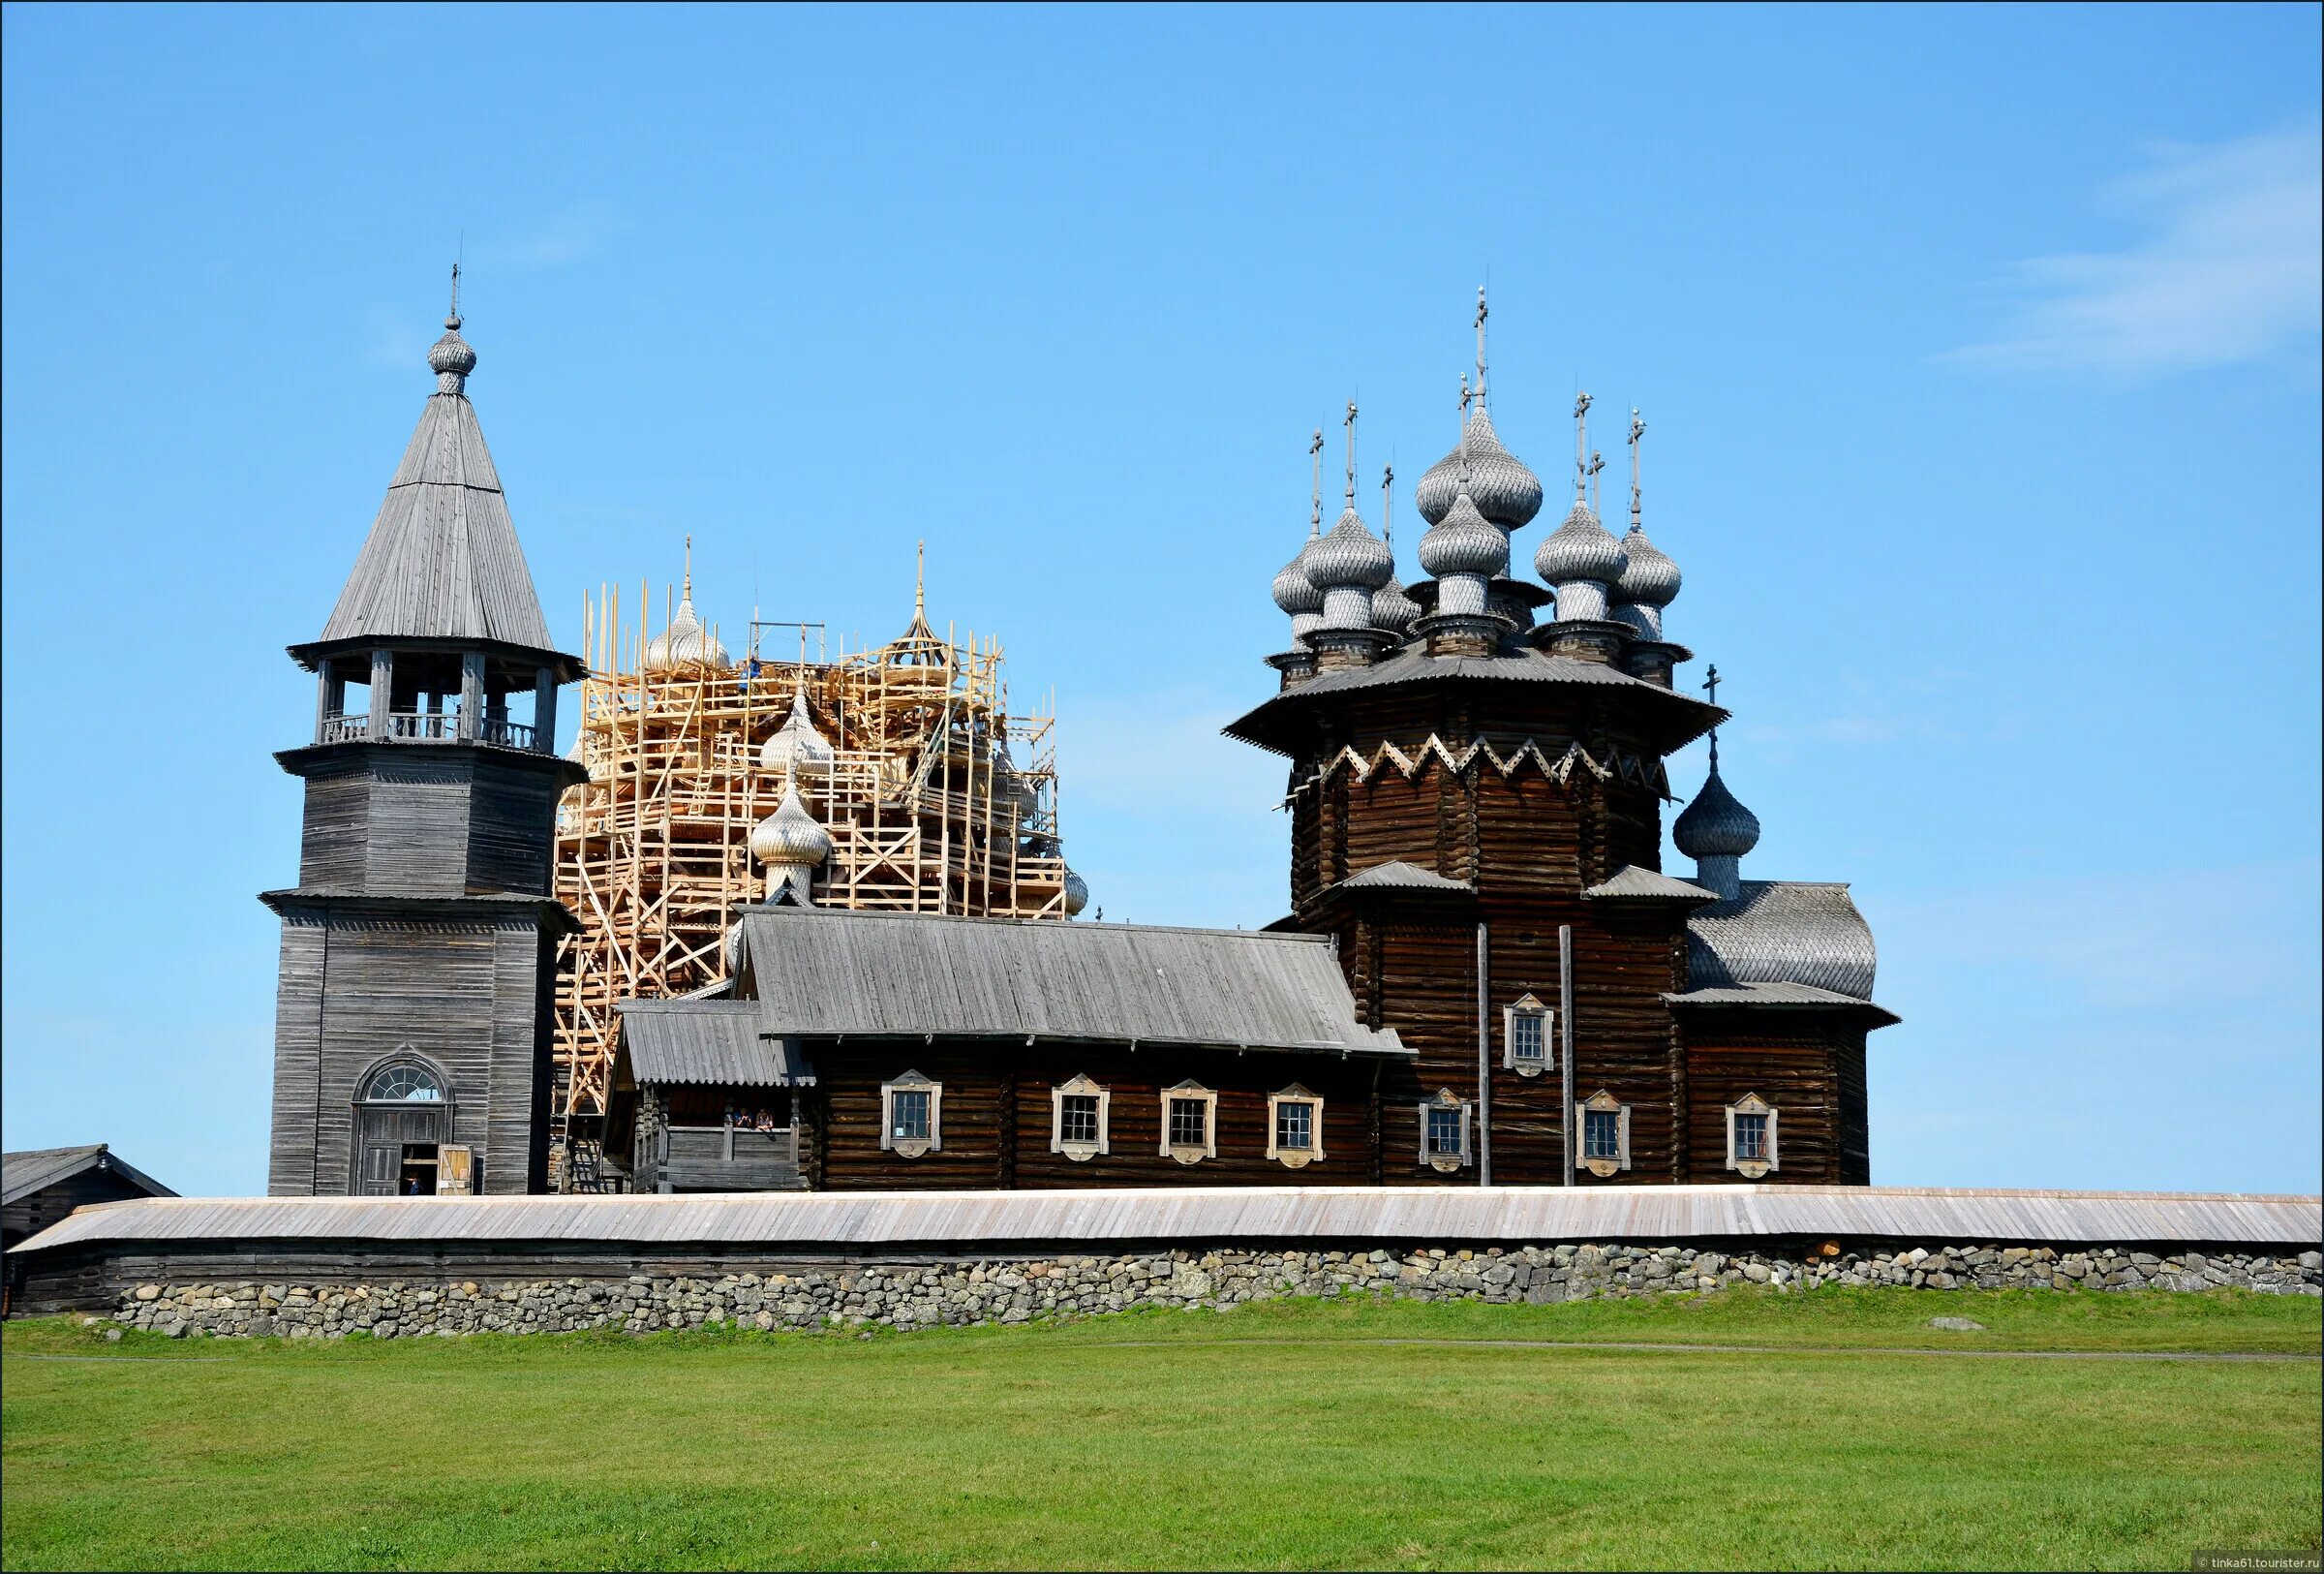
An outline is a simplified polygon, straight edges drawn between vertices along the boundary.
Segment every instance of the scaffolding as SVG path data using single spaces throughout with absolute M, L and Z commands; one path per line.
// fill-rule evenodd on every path
M 590 774 L 558 808 L 555 891 L 582 926 L 563 941 L 558 956 L 554 1135 L 586 1142 L 605 1106 L 622 999 L 684 996 L 722 981 L 736 910 L 760 900 L 765 887 L 747 851 L 750 830 L 780 805 L 785 778 L 760 766 L 760 748 L 804 693 L 812 724 L 833 749 L 829 771 L 798 782 L 804 802 L 831 835 L 834 851 L 812 880 L 815 902 L 841 908 L 1065 920 L 1082 895 L 1061 855 L 1054 758 L 1054 714 L 1011 715 L 1000 642 L 935 634 L 919 595 L 906 632 L 877 647 L 809 660 L 806 625 L 752 622 L 747 653 L 729 661 L 712 631 L 691 624 L 690 595 L 665 617 L 661 638 L 650 640 L 651 608 L 642 590 L 637 627 L 625 629 L 618 591 L 603 591 L 587 604 L 577 759 Z M 798 656 L 761 647 L 797 629 Z

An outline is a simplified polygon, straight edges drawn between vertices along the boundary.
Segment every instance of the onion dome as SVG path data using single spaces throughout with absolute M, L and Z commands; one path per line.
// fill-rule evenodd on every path
M 1452 450 L 1422 476 L 1414 498 L 1421 513 L 1432 526 L 1449 515 L 1457 493 L 1465 449 L 1471 497 L 1483 517 L 1505 532 L 1522 528 L 1538 514 L 1544 495 L 1538 477 L 1503 446 L 1481 400 L 1467 420 L 1461 440 Z
M 770 772 L 790 771 L 802 777 L 826 777 L 834 766 L 834 749 L 813 724 L 802 690 L 795 694 L 787 718 L 762 744 L 759 756 L 759 767 Z
M 1446 513 L 1424 533 L 1418 547 L 1422 568 L 1440 579 L 1450 575 L 1472 575 L 1488 579 L 1505 571 L 1510 554 L 1507 537 L 1484 517 L 1463 487 Z
M 1676 563 L 1653 544 L 1641 527 L 1634 523 L 1619 543 L 1627 561 L 1614 591 L 1619 601 L 1659 609 L 1673 601 L 1681 588 L 1682 576 Z
M 1068 867 L 1063 874 L 1062 896 L 1063 909 L 1068 917 L 1076 915 L 1086 908 L 1087 902 L 1088 892 L 1086 881 Z
M 830 835 L 801 804 L 794 782 L 786 782 L 784 794 L 775 813 L 754 826 L 748 845 L 751 855 L 770 868 L 811 869 L 822 864 L 834 848 Z
M 728 665 L 728 658 L 722 646 L 701 624 L 690 602 L 690 586 L 665 631 L 648 641 L 642 663 L 648 672 L 668 673 L 694 667 Z
M 1369 531 L 1351 502 L 1330 532 L 1313 540 L 1299 559 L 1308 583 L 1327 595 L 1334 589 L 1361 589 L 1375 592 L 1393 578 L 1393 560 L 1389 548 Z
M 1277 571 L 1272 584 L 1272 597 L 1279 609 L 1289 615 L 1321 612 L 1324 593 L 1307 577 L 1303 567 L 1306 555 L 1303 547 L 1301 552 Z
M 473 371 L 477 361 L 476 352 L 460 335 L 461 319 L 455 315 L 445 320 L 446 332 L 431 347 L 427 357 L 429 366 L 438 374 L 443 391 L 459 391 L 458 386 L 444 386 L 443 379 L 463 379 Z
M 1720 777 L 1714 744 L 1709 773 L 1703 787 L 1677 818 L 1672 827 L 1672 843 L 1682 854 L 1695 859 L 1739 857 L 1754 849 L 1761 832 L 1758 818 L 1735 798 Z
M 1422 608 L 1411 596 L 1399 578 L 1391 576 L 1386 585 L 1374 593 L 1372 603 L 1372 627 L 1401 637 L 1422 614 Z
M 1535 553 L 1535 570 L 1544 581 L 1554 587 L 1581 580 L 1611 586 L 1619 582 L 1628 567 L 1621 542 L 1605 530 L 1585 502 L 1578 497 L 1561 527 L 1541 542 Z

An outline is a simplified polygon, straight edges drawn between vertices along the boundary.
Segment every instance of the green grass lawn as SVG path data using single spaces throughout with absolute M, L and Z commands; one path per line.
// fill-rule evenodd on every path
M 1222 1313 L 1143 1313 L 1050 1326 L 855 1336 L 720 1334 L 307 1343 L 96 1339 L 60 1321 L 10 1324 L 0 1344 L 0 1562 L 7 1567 L 2178 1567 L 2197 1549 L 2315 1549 L 2324 1466 L 2317 1362 L 1930 1356 L 1910 1349 L 2314 1353 L 2324 1336 L 2317 1301 L 2290 1297 L 1875 1291 L 1721 1295 L 1547 1307 L 1283 1302 Z M 1545 1347 L 1519 1341 L 1765 1345 L 1774 1351 Z M 1948 1335 L 1924 1326 L 1931 1315 L 1971 1315 L 1988 1331 Z

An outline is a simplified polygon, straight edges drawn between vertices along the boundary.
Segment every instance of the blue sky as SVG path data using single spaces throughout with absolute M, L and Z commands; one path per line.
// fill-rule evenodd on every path
M 1005 639 L 1019 694 L 1055 687 L 1068 849 L 1111 919 L 1261 924 L 1286 900 L 1280 764 L 1216 733 L 1269 690 L 1284 629 L 1267 586 L 1305 531 L 1307 432 L 1360 398 L 1365 514 L 1393 457 L 1404 575 L 1414 578 L 1409 483 L 1452 442 L 1475 287 L 1491 280 L 1495 418 L 1559 495 L 1577 386 L 1599 396 L 1601 445 L 1618 457 L 1619 411 L 1645 411 L 1647 523 L 1687 574 L 1668 628 L 1726 675 L 1728 778 L 1767 827 L 1747 876 L 1850 880 L 1881 942 L 1881 999 L 1907 1020 L 1873 1040 L 1874 1177 L 1881 1183 L 2315 1190 L 2318 1184 L 2319 13 L 2315 7 L 1867 11 L 1470 8 L 1248 11 L 121 10 L 13 6 L 5 12 L 4 263 L 5 1143 L 106 1141 L 181 1190 L 262 1190 L 277 925 L 253 895 L 295 876 L 298 792 L 269 753 L 305 739 L 313 694 L 281 648 L 321 629 L 425 396 L 448 262 L 464 247 L 474 396 L 553 627 L 575 644 L 584 588 L 674 580 L 690 531 L 703 609 L 732 629 L 752 609 L 883 636 L 908 616 L 914 541 L 927 540 L 933 614 Z M 1672 761 L 1681 792 L 1700 782 L 1699 748 Z

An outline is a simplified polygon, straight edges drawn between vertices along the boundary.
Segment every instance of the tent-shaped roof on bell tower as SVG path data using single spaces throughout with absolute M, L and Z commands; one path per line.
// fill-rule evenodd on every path
M 460 334 L 456 309 L 428 357 L 438 379 L 357 559 L 319 639 L 292 650 L 302 660 L 373 641 L 438 641 L 557 654 L 493 462 L 464 384 L 477 357 Z M 578 669 L 573 659 L 562 656 L 556 664 Z

